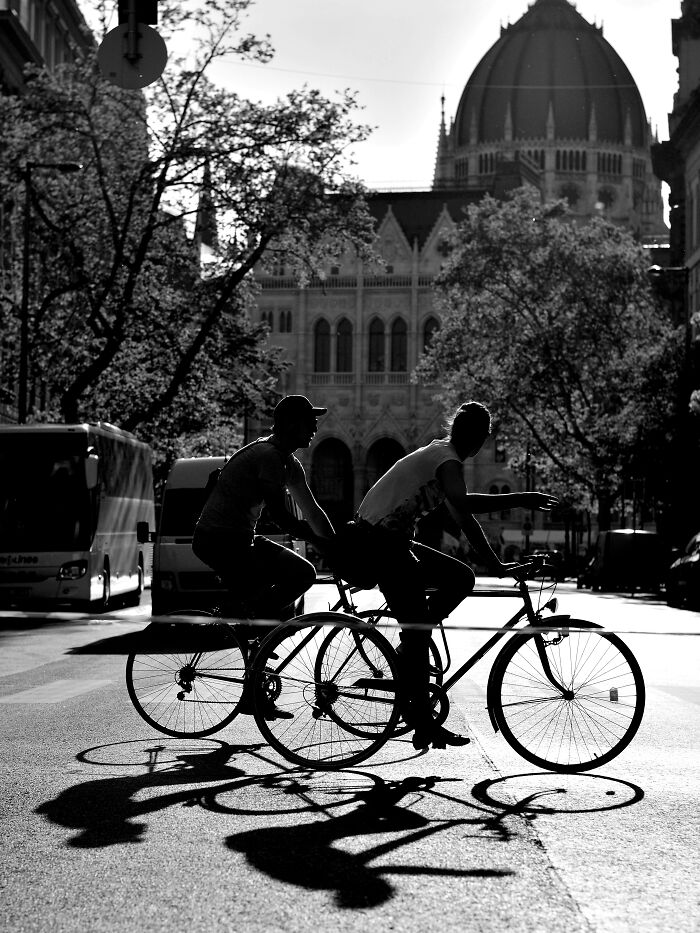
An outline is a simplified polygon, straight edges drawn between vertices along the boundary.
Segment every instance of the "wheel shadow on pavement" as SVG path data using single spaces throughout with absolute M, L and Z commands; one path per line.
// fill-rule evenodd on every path
M 361 770 L 318 771 L 279 767 L 264 744 L 234 745 L 218 739 L 170 739 L 160 737 L 104 745 L 82 751 L 75 757 L 85 767 L 108 767 L 110 776 L 81 780 L 39 806 L 34 812 L 72 833 L 63 844 L 71 848 L 105 848 L 116 844 L 146 844 L 150 820 L 159 812 L 177 806 L 196 807 L 222 817 L 248 817 L 246 830 L 226 835 L 226 820 L 222 819 L 222 838 L 229 851 L 241 854 L 252 871 L 299 889 L 329 891 L 340 909 L 366 909 L 382 905 L 397 894 L 393 878 L 404 876 L 507 879 L 517 873 L 513 868 L 474 867 L 475 860 L 464 840 L 480 845 L 532 838 L 531 822 L 540 815 L 612 809 L 633 804 L 644 798 L 643 790 L 630 783 L 597 775 L 562 776 L 546 772 L 502 777 L 480 782 L 468 790 L 461 779 L 415 774 L 394 780 Z M 425 864 L 426 840 L 445 833 L 444 850 L 452 845 L 461 862 L 452 866 Z M 420 770 L 423 756 L 415 756 L 414 767 Z M 387 861 L 394 853 L 403 853 L 403 859 Z
M 262 827 L 230 835 L 225 841 L 229 849 L 244 855 L 250 867 L 275 880 L 308 890 L 326 890 L 333 893 L 336 906 L 342 909 L 365 909 L 379 906 L 392 898 L 397 891 L 388 877 L 406 875 L 460 878 L 506 878 L 516 874 L 512 869 L 443 867 L 417 863 L 413 853 L 404 864 L 370 864 L 392 853 L 415 846 L 420 851 L 422 842 L 432 836 L 461 827 L 474 826 L 478 830 L 459 837 L 480 838 L 490 834 L 491 815 L 434 819 L 419 813 L 415 806 L 429 793 L 448 798 L 434 789 L 450 780 L 435 776 L 411 776 L 396 780 L 387 780 L 371 773 L 342 771 L 333 773 L 364 778 L 368 786 L 329 804 L 310 805 L 306 811 L 317 815 L 314 821 Z M 299 772 L 295 792 L 308 800 L 316 772 Z M 511 838 L 511 830 L 500 824 L 493 824 L 496 836 L 504 842 Z M 366 837 L 379 837 L 375 843 L 357 852 L 358 841 Z M 335 807 L 353 807 L 339 816 L 332 812 Z M 451 796 L 453 801 L 465 804 L 465 812 L 475 810 L 463 801 Z M 354 851 L 337 846 L 346 839 Z M 236 812 L 220 806 L 222 812 Z
M 296 785 L 287 791 L 310 801 L 306 812 L 317 814 L 316 821 L 262 827 L 230 835 L 225 842 L 231 850 L 244 854 L 249 866 L 276 880 L 310 890 L 333 891 L 337 908 L 354 909 L 376 907 L 393 897 L 395 890 L 389 878 L 404 875 L 464 878 L 506 878 L 517 874 L 512 869 L 448 867 L 416 863 L 415 853 L 423 851 L 422 841 L 437 834 L 457 830 L 462 851 L 464 839 L 507 843 L 524 835 L 533 835 L 529 824 L 540 814 L 583 812 L 573 801 L 582 791 L 561 786 L 563 777 L 544 772 L 480 782 L 469 792 L 448 792 L 449 784 L 462 782 L 434 776 L 410 776 L 394 782 L 366 772 L 339 771 L 333 774 L 363 778 L 368 786 L 348 796 L 338 791 L 338 799 L 330 804 L 314 803 L 314 772 L 299 772 Z M 588 800 L 584 810 L 608 810 L 637 803 L 644 795 L 640 788 L 626 782 L 595 776 L 601 783 L 595 794 L 597 805 Z M 462 816 L 428 817 L 419 811 L 419 805 L 429 798 Z M 235 800 L 230 807 L 220 801 L 227 795 L 218 793 L 207 804 L 221 812 L 238 813 Z M 408 851 L 406 864 L 386 864 L 385 856 L 403 849 Z M 361 851 L 356 851 L 361 837 L 382 837 Z M 559 809 L 551 802 L 552 796 L 560 802 L 568 792 L 567 807 Z M 335 816 L 332 810 L 354 804 L 352 809 Z M 587 776 L 575 775 L 582 780 L 590 797 Z M 347 840 L 353 851 L 342 849 L 343 840 Z M 435 805 L 420 808 L 435 812 Z M 328 782 L 328 771 L 321 778 Z
M 82 781 L 60 792 L 58 796 L 41 804 L 35 811 L 53 823 L 76 832 L 65 844 L 77 848 L 97 848 L 126 843 L 142 842 L 148 827 L 143 818 L 160 810 L 179 805 L 195 805 L 203 792 L 195 786 L 202 783 L 229 782 L 247 776 L 245 771 L 233 763 L 234 756 L 254 753 L 265 745 L 235 746 L 219 740 L 202 741 L 158 738 L 149 741 L 137 740 L 85 750 L 76 756 L 77 760 L 88 765 L 104 765 L 111 769 L 123 767 L 138 773 Z M 171 792 L 145 797 L 139 792 L 169 788 Z

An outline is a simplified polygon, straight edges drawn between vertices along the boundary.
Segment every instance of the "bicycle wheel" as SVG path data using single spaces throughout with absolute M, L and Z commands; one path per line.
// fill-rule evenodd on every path
M 149 638 L 149 643 L 143 650 L 129 654 L 126 667 L 126 683 L 130 698 L 139 715 L 154 728 L 167 735 L 178 737 L 201 737 L 209 735 L 227 726 L 237 715 L 245 678 L 246 656 L 241 644 L 232 628 L 224 623 L 169 625 L 165 623 L 155 623 L 166 630 L 162 635 Z
M 385 636 L 395 651 L 400 643 L 400 628 L 396 622 L 395 615 L 387 608 L 371 610 L 364 610 L 357 613 L 358 617 L 371 624 L 376 625 L 378 630 Z M 441 688 L 443 680 L 443 662 L 436 642 L 431 638 L 429 646 L 430 684 Z M 414 730 L 400 717 L 392 737 L 400 737 Z M 442 704 L 436 706 L 434 714 L 437 724 L 442 724 L 447 717 L 447 711 Z M 436 691 L 435 697 L 439 696 Z
M 616 757 L 634 737 L 642 719 L 645 702 L 645 686 L 640 668 L 630 649 L 614 634 L 588 628 L 561 633 L 556 630 L 512 637 L 495 661 L 489 697 L 495 719 L 505 739 L 522 757 L 539 767 L 560 772 L 579 772 L 599 767 Z M 540 652 L 548 661 L 553 677 L 565 688 L 565 695 L 551 683 L 545 672 Z M 569 626 L 591 625 L 570 619 Z
M 374 629 L 364 627 L 351 617 L 340 613 L 320 612 L 302 616 L 274 630 L 263 642 L 253 661 L 252 679 L 256 722 L 263 736 L 276 751 L 293 763 L 317 769 L 351 766 L 371 756 L 391 737 L 399 717 L 396 693 L 396 656 L 385 638 Z M 270 699 L 285 718 L 266 719 L 270 714 Z

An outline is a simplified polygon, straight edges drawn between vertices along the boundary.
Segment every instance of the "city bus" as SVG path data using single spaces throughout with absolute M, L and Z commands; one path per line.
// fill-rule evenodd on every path
M 136 604 L 152 573 L 147 531 L 154 521 L 153 483 L 150 447 L 130 434 L 106 422 L 91 424 L 60 424 L 0 425 L 0 608 L 27 606 L 34 604 L 105 611 L 116 597 Z

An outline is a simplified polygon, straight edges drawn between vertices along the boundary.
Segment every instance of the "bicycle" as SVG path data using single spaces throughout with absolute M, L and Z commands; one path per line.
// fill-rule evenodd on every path
M 436 723 L 444 722 L 449 712 L 449 690 L 505 636 L 511 635 L 494 660 L 487 683 L 487 708 L 493 726 L 519 755 L 538 767 L 566 774 L 598 768 L 619 755 L 637 733 L 645 706 L 645 683 L 637 661 L 622 640 L 594 623 L 557 614 L 556 580 L 546 588 L 542 582 L 536 610 L 527 583 L 529 576 L 544 569 L 544 563 L 531 562 L 512 569 L 523 606 L 445 682 L 431 684 Z M 293 764 L 320 769 L 351 766 L 375 754 L 397 731 L 402 690 L 396 676 L 396 654 L 376 623 L 392 615 L 384 608 L 371 611 L 361 618 L 339 584 L 341 610 L 304 615 L 273 630 L 261 644 L 250 666 L 257 725 L 268 744 Z M 294 718 L 268 722 L 256 712 L 270 696 Z M 526 631 L 515 628 L 525 620 Z
M 138 650 L 128 654 L 125 674 L 128 694 L 136 711 L 150 726 L 167 735 L 175 737 L 205 737 L 225 728 L 241 713 L 244 690 L 251 658 L 265 631 L 252 628 L 244 623 L 231 625 L 228 621 L 230 614 L 220 606 L 212 605 L 205 608 L 185 608 L 167 612 L 147 629 Z M 296 606 L 304 606 L 302 597 Z

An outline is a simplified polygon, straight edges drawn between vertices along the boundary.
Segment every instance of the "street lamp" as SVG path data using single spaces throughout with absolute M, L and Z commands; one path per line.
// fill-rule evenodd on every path
M 24 200 L 23 259 L 22 289 L 20 317 L 19 391 L 18 396 L 18 423 L 22 424 L 26 423 L 27 411 L 29 340 L 29 251 L 31 227 L 31 174 L 34 169 L 49 169 L 64 173 L 72 173 L 82 170 L 82 164 L 75 162 L 27 162 L 22 173 L 25 185 Z

